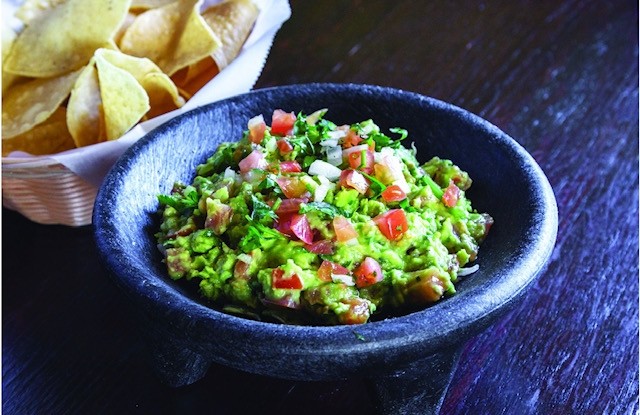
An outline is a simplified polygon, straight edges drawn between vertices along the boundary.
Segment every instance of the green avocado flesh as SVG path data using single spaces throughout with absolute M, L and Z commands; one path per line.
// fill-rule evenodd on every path
M 423 308 L 455 293 L 455 284 L 461 276 L 472 274 L 480 242 L 485 238 L 493 222 L 488 214 L 475 212 L 465 194 L 472 181 L 468 174 L 448 160 L 435 157 L 423 164 L 417 161 L 414 147 L 404 147 L 408 132 L 394 127 L 386 134 L 371 120 L 348 125 L 337 125 L 324 118 L 326 109 L 307 115 L 275 110 L 269 126 L 261 114 L 250 120 L 239 142 L 223 143 L 197 170 L 192 184 L 176 183 L 169 195 L 158 195 L 162 223 L 156 235 L 170 278 L 183 279 L 199 285 L 199 291 L 214 308 L 243 317 L 290 324 L 332 325 L 365 323 L 381 316 Z

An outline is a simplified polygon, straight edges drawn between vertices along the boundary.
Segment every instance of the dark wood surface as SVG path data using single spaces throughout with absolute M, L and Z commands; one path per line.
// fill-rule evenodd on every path
M 519 141 L 536 159 L 548 176 L 557 197 L 560 219 L 557 245 L 549 266 L 516 309 L 466 344 L 442 409 L 443 414 L 630 414 L 638 412 L 638 6 L 634 1 L 499 1 L 474 2 L 291 0 L 292 16 L 279 31 L 257 87 L 306 82 L 356 82 L 404 88 L 454 103 L 487 119 Z M 125 301 L 99 265 L 90 228 L 35 225 L 14 212 L 2 209 L 2 410 L 7 414 L 117 413 L 122 414 L 206 413 L 225 414 L 264 413 L 293 414 L 374 413 L 365 385 L 357 381 L 309 383 L 265 378 L 215 365 L 199 383 L 175 390 L 159 384 L 147 365 L 143 348 L 129 324 Z

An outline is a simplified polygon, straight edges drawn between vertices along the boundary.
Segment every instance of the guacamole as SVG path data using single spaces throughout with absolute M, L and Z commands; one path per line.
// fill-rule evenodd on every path
M 455 284 L 460 277 L 474 272 L 479 243 L 485 238 L 493 222 L 488 214 L 475 211 L 464 193 L 473 183 L 468 174 L 448 160 L 435 157 L 423 164 L 417 161 L 415 148 L 402 146 L 409 134 L 405 129 L 393 128 L 385 133 L 370 119 L 350 125 L 338 125 L 325 118 L 326 109 L 308 115 L 275 109 L 268 125 L 262 114 L 251 118 L 240 141 L 221 144 L 205 163 L 198 166 L 192 184 L 176 183 L 169 195 L 158 195 L 162 220 L 157 238 L 170 277 L 199 284 L 199 291 L 215 308 L 250 318 L 294 324 L 361 324 L 377 317 L 427 306 L 455 293 Z

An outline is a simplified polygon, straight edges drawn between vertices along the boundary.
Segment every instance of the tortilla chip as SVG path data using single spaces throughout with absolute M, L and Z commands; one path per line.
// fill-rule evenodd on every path
M 212 54 L 220 45 L 220 41 L 203 19 L 199 12 L 201 0 L 184 0 L 171 3 L 159 8 L 151 9 L 137 16 L 134 21 L 125 32 L 119 44 L 121 51 L 126 54 L 141 57 L 146 57 L 154 61 L 169 77 L 180 69 L 195 63 Z
M 106 132 L 104 128 L 105 122 L 97 70 L 95 65 L 95 61 L 92 60 L 88 66 L 82 71 L 72 90 L 67 107 L 67 124 L 71 135 L 77 147 L 81 147 L 101 142 L 106 140 Z
M 149 99 L 145 91 L 132 74 L 117 67 L 109 62 L 98 53 L 95 57 L 103 107 L 107 140 L 114 140 L 119 138 L 130 129 L 137 124 L 150 108 Z
M 211 56 L 210 56 L 197 63 L 186 68 L 184 68 L 177 72 L 172 78 L 174 82 L 180 91 L 180 93 L 185 99 L 189 99 L 196 93 L 214 77 L 220 72 L 217 65 Z
M 66 112 L 64 108 L 60 106 L 47 120 L 22 134 L 10 138 L 2 139 L 2 153 L 3 157 L 14 151 L 23 151 L 35 155 L 43 155 L 52 154 L 71 149 L 75 147 L 74 142 L 67 128 L 66 121 Z
M 16 32 L 3 21 L 2 26 L 1 41 L 2 39 L 2 61 L 4 62 L 11 48 L 16 37 Z M 7 73 L 2 69 L 2 93 L 4 94 L 8 87 L 12 85 L 19 77 L 19 76 Z
M 140 11 L 162 7 L 177 0 L 132 0 L 131 4 L 130 9 L 136 11 Z
M 133 75 L 138 82 L 145 90 L 149 97 L 150 110 L 145 117 L 150 118 L 178 108 L 184 105 L 185 101 L 180 95 L 177 87 L 167 75 L 163 73 L 159 67 L 150 60 L 146 58 L 140 58 L 124 54 L 120 52 L 105 49 L 101 49 L 95 52 L 115 66 L 128 72 Z
M 55 76 L 75 70 L 87 64 L 96 49 L 108 45 L 127 15 L 130 0 L 68 0 L 62 3 L 57 4 L 34 16 L 18 36 L 4 64 L 4 68 L 7 72 L 19 75 L 42 78 Z
M 2 137 L 7 138 L 16 136 L 25 132 L 49 118 L 66 99 L 69 95 L 75 82 L 82 71 L 78 70 L 58 77 L 31 80 L 13 85 L 3 94 L 2 109 Z
M 220 70 L 224 69 L 239 53 L 244 43 L 251 32 L 259 13 L 257 6 L 250 0 L 228 0 L 208 8 L 201 14 L 212 30 L 221 40 L 222 45 L 212 53 L 213 58 Z

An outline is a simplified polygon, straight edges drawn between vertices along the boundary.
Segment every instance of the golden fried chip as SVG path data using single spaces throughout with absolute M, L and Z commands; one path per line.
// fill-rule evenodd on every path
M 99 49 L 96 53 L 113 65 L 130 73 L 144 89 L 149 97 L 150 110 L 145 117 L 150 118 L 160 115 L 180 107 L 185 103 L 184 99 L 180 96 L 178 89 L 171 79 L 154 63 L 149 59 L 136 57 L 124 54 L 118 51 L 103 49 Z
M 111 40 L 126 17 L 131 0 L 68 0 L 36 15 L 17 37 L 4 65 L 5 70 L 10 73 L 39 78 L 55 76 L 75 70 L 87 64 L 96 49 L 111 44 Z
M 224 69 L 239 53 L 243 45 L 251 31 L 259 14 L 259 10 L 251 0 L 228 0 L 210 7 L 201 14 L 216 35 L 221 39 L 222 45 L 212 53 L 213 58 L 218 66 L 219 70 Z
M 2 107 L 2 138 L 8 138 L 21 134 L 46 120 L 63 102 L 68 97 L 73 86 L 81 71 L 81 69 L 64 75 L 51 78 L 36 79 L 16 84 L 9 88 L 3 96 Z
M 28 24 L 33 20 L 39 16 L 48 12 L 52 8 L 57 5 L 62 3 L 67 0 L 25 0 L 20 7 L 16 11 L 14 16 L 20 19 L 23 23 Z
M 2 138 L 2 155 L 6 156 L 13 151 L 23 151 L 35 155 L 43 155 L 52 154 L 71 149 L 75 147 L 74 142 L 67 128 L 66 121 L 65 109 L 60 107 L 44 122 L 37 125 L 33 128 L 19 135 L 9 138 Z
M 71 135 L 77 147 L 81 147 L 101 142 L 106 140 L 106 132 L 104 128 L 105 123 L 99 82 L 97 70 L 93 60 L 84 69 L 72 89 L 67 107 L 67 124 Z
M 2 24 L 2 31 L 1 35 L 2 45 L 1 43 L 2 51 L 2 61 L 4 62 L 11 48 L 16 37 L 16 32 L 3 21 Z M 3 68 L 2 73 L 2 93 L 4 93 L 8 87 L 12 85 L 19 77 L 16 75 L 6 73 Z
M 119 44 L 120 50 L 126 54 L 141 57 L 147 57 L 156 63 L 169 77 L 182 68 L 197 62 L 214 52 L 220 45 L 220 41 L 203 19 L 199 12 L 201 0 L 181 0 L 159 8 L 151 9 L 137 16 L 135 20 L 125 32 Z
M 94 57 L 96 63 L 103 107 L 107 140 L 113 140 L 119 138 L 131 128 L 137 124 L 150 108 L 149 99 L 145 91 L 132 74 L 115 66 L 98 54 Z
M 145 10 L 162 7 L 168 4 L 177 1 L 175 0 L 132 0 L 132 3 L 130 7 L 132 10 L 137 11 Z
M 173 75 L 172 79 L 179 89 L 182 96 L 189 99 L 216 75 L 219 73 L 218 66 L 211 56 L 209 56 L 199 62 L 182 69 Z

